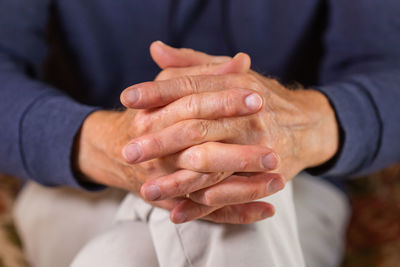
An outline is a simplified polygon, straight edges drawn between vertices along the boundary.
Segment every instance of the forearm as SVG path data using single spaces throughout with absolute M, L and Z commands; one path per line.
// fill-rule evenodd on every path
M 348 177 L 360 175 L 375 171 L 400 160 L 400 128 L 398 123 L 400 114 L 398 103 L 400 99 L 400 42 L 398 26 L 400 22 L 400 2 L 396 0 L 388 0 L 384 3 L 373 1 L 352 2 L 343 0 L 329 0 L 328 27 L 324 37 L 324 56 L 322 60 L 319 80 L 320 84 L 317 88 L 328 97 L 335 110 L 342 132 L 341 146 L 336 158 L 329 166 L 325 166 L 316 173 L 324 175 Z
M 318 170 L 318 173 L 333 176 L 353 176 L 378 170 L 387 166 L 400 160 L 400 144 L 399 140 L 400 132 L 400 128 L 397 122 L 400 121 L 400 107 L 398 104 L 400 97 L 400 90 L 397 88 L 400 83 L 400 71 L 394 69 L 391 71 L 377 71 L 374 73 L 353 75 L 340 82 L 330 85 L 317 88 L 330 99 L 343 132 L 340 149 L 335 160 L 329 168 Z
M 0 148 L 1 161 L 0 166 L 0 171 L 25 179 L 32 179 L 44 185 L 62 185 L 79 186 L 71 169 L 71 150 L 74 137 L 84 119 L 94 108 L 81 105 L 77 103 L 44 84 L 17 77 L 11 80 L 9 74 L 6 79 L 2 79 L 0 73 L 0 81 L 3 87 L 0 91 L 2 122 L 2 130 L 0 134 L 0 138 L 3 144 Z
M 55 88 L 39 80 L 40 67 L 47 53 L 46 27 L 51 1 L 46 0 L 42 1 L 0 1 L 0 98 L 0 121 L 2 126 L 0 134 L 0 140 L 2 144 L 0 148 L 0 171 L 25 179 L 33 179 L 45 185 L 62 185 L 79 186 L 75 179 L 71 167 L 71 151 L 73 140 L 83 120 L 95 108 L 85 106 L 77 103 Z

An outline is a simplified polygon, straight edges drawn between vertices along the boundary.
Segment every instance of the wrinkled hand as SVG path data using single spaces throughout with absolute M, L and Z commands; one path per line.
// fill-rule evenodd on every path
M 182 168 L 199 172 L 210 171 L 234 171 L 238 172 L 255 171 L 263 171 L 253 169 L 252 148 L 269 147 L 280 155 L 282 162 L 278 170 L 289 180 L 304 168 L 320 165 L 334 156 L 338 146 L 338 128 L 333 110 L 325 96 L 315 90 L 302 90 L 290 91 L 275 80 L 262 76 L 252 71 L 230 74 L 211 75 L 203 72 L 203 75 L 173 76 L 174 70 L 167 69 L 159 75 L 159 81 L 140 84 L 130 87 L 122 94 L 121 99 L 125 106 L 132 108 L 154 107 L 153 112 L 145 112 L 140 115 L 141 120 L 153 125 L 155 120 L 172 124 L 168 127 L 153 128 L 152 133 L 132 140 L 126 151 L 133 147 L 140 152 L 140 156 L 125 158 L 132 164 L 160 157 L 183 150 L 171 159 Z M 164 51 L 158 62 L 161 67 L 182 68 L 194 63 L 205 64 L 205 58 L 213 58 L 191 50 L 180 50 L 164 47 Z M 222 200 L 218 198 L 218 185 L 192 193 L 189 197 L 194 201 L 209 205 L 217 205 Z M 253 115 L 239 114 L 237 99 L 247 102 L 243 95 L 251 96 L 251 102 L 260 104 L 261 111 Z M 144 188 L 156 185 L 162 187 L 163 183 L 174 180 L 172 175 L 145 183 Z M 233 165 L 223 159 L 230 154 L 240 155 L 234 163 L 236 170 L 232 170 Z M 210 170 L 209 166 L 222 161 L 218 168 Z M 227 58 L 217 58 L 219 62 Z M 175 118 L 180 118 L 179 123 Z M 243 116 L 232 116 L 234 114 Z
M 240 161 L 239 157 L 234 154 L 225 157 L 225 161 L 232 163 L 233 167 L 225 167 L 226 173 L 219 172 L 224 161 L 212 163 L 201 173 L 196 172 L 189 169 L 181 170 L 181 166 L 172 159 L 178 154 L 133 165 L 126 164 L 122 158 L 120 152 L 123 145 L 129 140 L 147 132 L 155 131 L 154 124 L 160 129 L 183 119 L 181 113 L 175 120 L 153 120 L 153 124 L 143 120 L 144 116 L 138 116 L 138 112 L 131 110 L 123 112 L 109 112 L 101 111 L 93 113 L 85 122 L 82 128 L 78 144 L 78 169 L 93 181 L 104 184 L 124 188 L 136 193 L 142 183 L 162 176 L 167 186 L 161 187 L 163 195 L 155 199 L 169 198 L 182 195 L 217 183 L 237 170 L 235 162 Z M 268 217 L 274 213 L 273 208 L 270 204 L 254 202 L 223 207 L 216 205 L 210 206 L 198 204 L 190 200 L 179 198 L 171 200 L 153 202 L 155 204 L 168 209 L 172 209 L 171 219 L 177 223 L 202 217 L 217 222 L 240 223 L 248 223 Z M 253 183 L 248 183 L 249 178 L 245 176 L 231 176 L 229 181 L 219 184 L 212 194 L 219 195 L 223 204 L 232 203 L 242 203 L 256 199 L 274 192 L 268 191 L 268 187 L 274 179 L 279 185 L 272 188 L 277 191 L 283 187 L 282 177 L 276 174 L 268 174 L 258 173 L 251 176 Z M 186 73 L 211 73 L 215 74 L 241 71 L 247 68 L 233 59 L 231 64 L 224 59 L 224 63 L 197 67 L 188 67 Z M 267 148 L 253 148 L 254 154 L 251 160 L 255 166 L 248 166 L 242 171 L 266 171 L 276 167 L 276 159 L 272 158 L 272 161 L 267 168 L 260 166 L 260 158 L 271 153 Z M 243 99 L 248 96 L 244 94 L 237 102 L 238 110 L 225 115 L 230 116 L 247 115 L 255 112 L 260 108 L 248 107 Z M 225 188 L 228 184 L 230 188 L 236 189 L 237 194 L 227 194 Z M 244 194 L 243 191 L 250 191 L 258 194 Z M 229 199 L 223 195 L 234 195 Z M 205 198 L 202 204 L 209 204 Z M 162 72 L 159 78 L 165 74 L 167 72 Z M 217 194 L 219 189 L 223 194 Z M 140 113 L 147 114 L 147 110 Z M 183 159 L 180 163 L 185 164 Z

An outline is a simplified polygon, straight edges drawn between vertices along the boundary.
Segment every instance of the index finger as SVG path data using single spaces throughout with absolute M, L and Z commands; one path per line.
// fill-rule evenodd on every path
M 253 89 L 257 91 L 257 88 L 248 88 L 256 86 L 255 80 L 249 80 L 250 78 L 245 74 L 242 73 L 238 74 L 212 75 L 184 76 L 168 80 L 164 80 L 141 83 L 130 87 L 123 91 L 121 95 L 121 102 L 125 107 L 135 109 L 149 109 L 164 106 L 176 100 L 188 95 L 206 92 L 213 92 L 222 90 L 239 88 L 246 89 Z

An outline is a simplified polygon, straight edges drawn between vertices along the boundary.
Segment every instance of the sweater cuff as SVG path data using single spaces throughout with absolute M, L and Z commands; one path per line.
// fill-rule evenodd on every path
M 377 152 L 381 136 L 382 127 L 378 112 L 374 102 L 368 91 L 364 90 L 362 86 L 358 82 L 356 78 L 353 81 L 314 88 L 326 96 L 329 100 L 335 112 L 336 118 L 340 128 L 340 147 L 338 152 L 335 157 L 323 165 L 306 170 L 314 175 L 335 177 L 339 176 L 346 177 L 353 176 L 366 166 L 371 163 Z
M 70 186 L 87 190 L 99 190 L 103 188 L 102 186 L 93 184 L 84 184 L 79 182 L 79 176 L 74 173 L 72 166 L 72 155 L 74 140 L 83 122 L 89 114 L 99 108 L 86 106 L 75 102 L 71 99 L 63 95 L 53 94 L 47 94 L 35 100 L 27 110 L 21 120 L 20 127 L 20 146 L 25 168 L 31 178 L 46 186 L 56 186 L 63 185 Z

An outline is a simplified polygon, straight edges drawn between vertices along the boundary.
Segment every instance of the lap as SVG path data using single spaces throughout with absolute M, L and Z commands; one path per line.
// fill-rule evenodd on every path
M 159 266 L 154 248 L 148 227 L 144 222 L 135 221 L 124 221 L 116 223 L 106 231 L 100 234 L 89 242 L 78 254 L 71 265 L 71 267 L 92 267 L 107 267 L 111 266 L 120 267 L 157 267 Z
M 290 182 L 286 189 L 273 196 L 265 199 L 276 206 L 277 212 L 273 218 L 248 225 L 239 225 L 217 224 L 199 220 L 177 225 L 170 222 L 168 212 L 158 208 L 154 208 L 133 195 L 127 196 L 120 208 L 116 220 L 116 225 L 132 222 L 139 223 L 145 223 L 151 238 L 144 243 L 152 243 L 157 258 L 161 267 L 198 266 L 206 267 L 213 266 L 304 266 L 297 230 L 296 218 L 293 205 L 291 186 Z M 93 258 L 98 254 L 109 254 L 108 258 L 116 258 L 113 250 L 108 250 L 108 243 L 98 241 L 89 243 L 87 247 L 77 257 L 74 267 L 87 266 L 98 266 Z M 121 242 L 119 246 L 133 250 L 138 246 L 132 238 L 131 242 Z M 112 266 L 127 266 L 132 259 L 126 256 L 127 262 Z M 81 261 L 82 257 L 93 260 L 91 265 Z M 121 237 L 115 237 L 114 240 L 127 241 Z M 117 234 L 124 235 L 122 230 Z M 115 234 L 115 230 L 110 230 Z
M 318 244 L 325 244 L 325 250 L 331 249 L 330 255 L 325 255 L 316 249 L 311 256 L 311 260 L 317 257 L 324 262 L 332 262 L 332 257 L 340 258 L 337 252 L 341 250 L 342 241 L 332 240 L 332 236 L 342 237 L 338 232 L 343 230 L 346 216 L 340 216 L 331 222 L 331 229 L 322 229 L 317 236 L 314 230 L 324 224 L 325 216 L 321 209 L 310 207 L 310 199 L 315 198 L 310 192 L 304 192 L 304 188 L 319 192 L 321 188 L 315 188 L 296 179 L 293 185 L 295 193 L 293 202 L 291 189 L 285 190 L 275 196 L 265 199 L 276 206 L 277 214 L 272 218 L 255 224 L 244 226 L 214 224 L 200 221 L 177 225 L 170 223 L 168 213 L 150 206 L 138 199 L 127 197 L 121 206 L 119 205 L 121 197 L 116 198 L 114 193 L 108 193 L 99 199 L 93 198 L 92 194 L 76 194 L 64 189 L 51 189 L 40 187 L 40 194 L 23 193 L 17 206 L 17 221 L 24 243 L 31 247 L 30 258 L 34 266 L 69 266 L 66 260 L 60 262 L 60 256 L 70 261 L 84 243 L 92 239 L 78 255 L 94 255 L 94 251 L 106 251 L 100 255 L 111 260 L 116 254 L 111 250 L 107 253 L 107 242 L 102 242 L 113 235 L 122 237 L 116 239 L 115 246 L 119 246 L 123 250 L 143 245 L 153 252 L 152 257 L 143 252 L 139 254 L 149 258 L 149 265 L 155 254 L 161 266 L 170 266 L 169 260 L 173 259 L 174 267 L 179 261 L 181 266 L 215 266 L 265 266 L 264 262 L 268 261 L 267 266 L 301 266 L 302 258 L 297 231 L 297 225 L 306 260 L 310 260 L 309 255 Z M 41 242 L 42 237 L 49 237 L 50 244 L 71 238 L 76 236 L 79 241 L 73 249 L 66 249 L 68 256 L 61 255 L 62 249 L 57 253 L 53 253 L 57 246 L 51 247 L 48 242 Z M 329 205 L 334 206 L 339 204 L 324 194 L 319 196 L 320 206 Z M 46 212 L 33 213 L 46 202 Z M 299 219 L 297 224 L 293 205 L 295 201 Z M 59 215 L 66 212 L 70 221 Z M 113 225 L 112 220 L 119 206 L 119 210 Z M 70 230 L 63 230 L 66 226 L 65 222 L 69 222 Z M 124 236 L 140 236 L 140 238 L 124 238 Z M 132 265 L 131 258 L 126 257 L 127 261 Z M 334 211 L 340 214 L 342 207 Z M 49 223 L 42 224 L 44 217 Z M 31 225 L 39 225 L 37 230 Z M 124 230 L 130 233 L 124 235 Z M 51 237 L 56 233 L 57 238 Z M 52 263 L 46 265 L 46 261 Z M 92 265 L 81 265 L 86 267 Z

